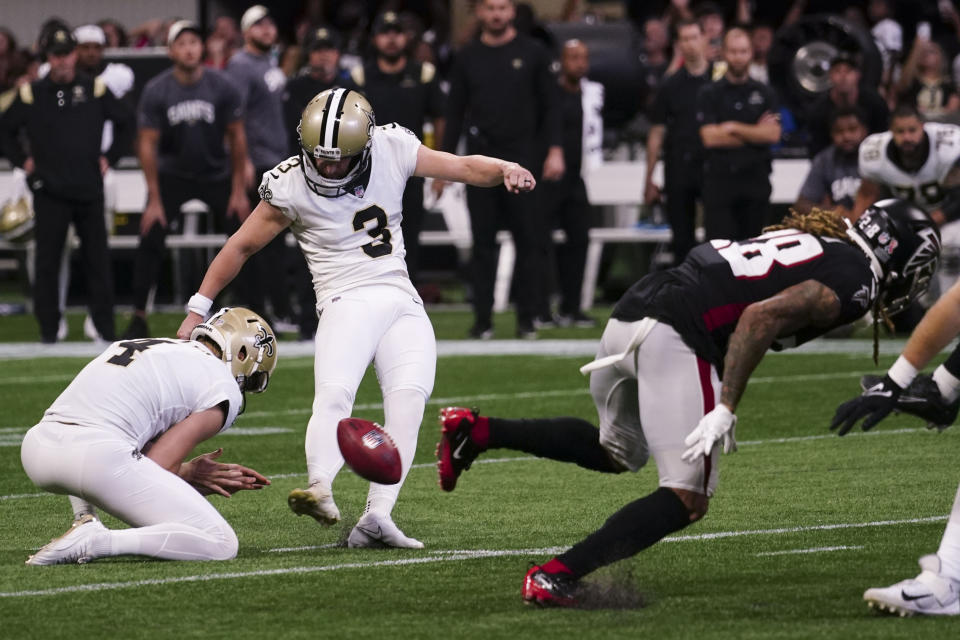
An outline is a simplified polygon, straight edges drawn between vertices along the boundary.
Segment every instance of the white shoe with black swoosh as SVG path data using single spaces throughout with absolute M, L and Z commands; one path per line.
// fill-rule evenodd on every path
M 904 617 L 916 615 L 960 615 L 960 583 L 940 574 L 940 560 L 934 553 L 920 558 L 919 563 L 922 571 L 916 578 L 904 580 L 888 587 L 868 589 L 864 594 L 864 598 L 870 607 Z
M 382 548 L 386 547 L 416 549 L 424 548 L 423 543 L 413 538 L 406 536 L 389 517 L 373 513 L 368 513 L 362 516 L 349 535 L 347 542 L 349 548 Z

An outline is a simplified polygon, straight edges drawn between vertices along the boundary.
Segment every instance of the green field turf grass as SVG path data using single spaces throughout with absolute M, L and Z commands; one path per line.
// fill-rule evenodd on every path
M 426 543 L 424 551 L 354 550 L 337 547 L 362 511 L 367 485 L 345 470 L 333 486 L 345 523 L 329 530 L 291 514 L 284 501 L 288 490 L 304 484 L 303 435 L 313 392 L 310 359 L 281 359 L 280 366 L 267 394 L 252 397 L 235 431 L 274 428 L 262 435 L 221 435 L 202 449 L 224 446 L 224 460 L 243 462 L 275 478 L 273 487 L 213 501 L 237 531 L 241 546 L 237 560 L 219 563 L 158 562 L 128 557 L 101 560 L 85 566 L 24 567 L 28 554 L 67 527 L 71 519 L 66 497 L 40 495 L 21 470 L 17 442 L 85 361 L 58 359 L 9 361 L 0 376 L 4 408 L 0 418 L 0 484 L 0 635 L 4 638 L 105 637 L 189 638 L 513 638 L 522 637 L 647 638 L 956 638 L 958 619 L 894 619 L 873 614 L 861 599 L 863 590 L 916 575 L 916 558 L 936 550 L 957 485 L 958 433 L 928 433 L 915 419 L 892 417 L 872 432 L 837 439 L 826 428 L 836 404 L 857 392 L 858 375 L 878 369 L 861 356 L 771 355 L 760 366 L 738 413 L 739 452 L 722 458 L 720 486 L 707 518 L 637 556 L 596 573 L 589 580 L 608 589 L 607 607 L 594 610 L 537 610 L 520 603 L 520 584 L 529 562 L 549 558 L 548 548 L 568 546 L 592 530 L 620 506 L 655 489 L 653 464 L 636 474 L 605 475 L 504 451 L 491 452 L 463 476 L 456 492 L 445 494 L 437 487 L 433 465 L 437 408 L 456 399 L 495 416 L 575 415 L 595 420 L 585 379 L 576 372 L 583 359 L 540 357 L 452 357 L 439 360 L 437 385 L 422 428 L 416 460 L 394 514 L 402 530 Z M 371 373 L 358 392 L 356 416 L 380 420 L 379 393 Z M 732 535 L 704 539 L 703 534 L 725 532 Z M 107 526 L 122 526 L 105 516 Z

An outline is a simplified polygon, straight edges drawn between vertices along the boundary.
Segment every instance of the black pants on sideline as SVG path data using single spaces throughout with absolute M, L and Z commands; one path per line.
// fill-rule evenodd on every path
M 673 234 L 672 246 L 674 258 L 674 265 L 680 264 L 689 252 L 696 244 L 696 201 L 702 198 L 702 184 L 701 167 L 675 160 L 666 166 L 664 192 L 666 198 L 665 212 Z
M 420 247 L 419 234 L 422 228 L 425 215 L 423 200 L 425 178 L 411 177 L 407 181 L 402 200 L 402 219 L 401 224 L 406 254 L 405 260 L 410 278 L 415 285 L 419 283 L 418 278 L 420 263 Z
M 707 239 L 722 239 L 739 240 L 759 235 L 767 217 L 771 192 L 769 176 L 765 175 L 760 176 L 747 174 L 742 176 L 705 176 L 703 192 L 705 227 Z
M 466 190 L 473 240 L 473 302 L 475 321 L 480 326 L 491 326 L 498 252 L 496 237 L 498 231 L 502 226 L 510 231 L 516 247 L 515 281 L 516 289 L 515 294 L 518 324 L 531 324 L 536 310 L 536 290 L 542 280 L 540 274 L 543 237 L 543 225 L 536 198 L 536 191 L 518 194 L 509 193 L 504 187 L 484 188 L 467 186 Z
M 182 219 L 181 207 L 188 200 L 197 199 L 205 203 L 215 218 L 223 226 L 223 230 L 229 235 L 239 227 L 239 221 L 234 217 L 226 218 L 226 210 L 231 187 L 229 179 L 207 182 L 182 178 L 178 176 L 159 174 L 158 179 L 160 195 L 167 222 L 167 228 L 155 223 L 140 239 L 134 262 L 133 293 L 134 308 L 138 311 L 145 311 L 150 291 L 157 284 L 165 250 L 165 239 L 169 232 L 180 230 Z M 191 293 L 201 284 L 196 282 Z
M 545 245 L 550 257 L 545 261 L 544 282 L 549 283 L 547 268 L 556 263 L 560 296 L 560 314 L 573 315 L 581 311 L 580 301 L 590 228 L 591 212 L 585 185 L 580 175 L 566 176 L 560 181 L 540 181 L 536 187 L 540 191 L 546 225 Z M 566 236 L 566 243 L 554 245 L 551 235 L 553 229 L 562 229 Z M 549 288 L 548 284 L 542 288 L 543 295 L 547 295 Z M 550 306 L 547 299 L 545 307 Z
M 80 242 L 80 257 L 88 284 L 90 313 L 97 330 L 104 339 L 113 340 L 115 336 L 114 314 L 114 290 L 107 236 L 104 220 L 104 202 L 102 198 L 87 202 L 76 202 L 49 195 L 41 190 L 34 193 L 36 252 L 35 256 L 34 311 L 39 324 L 41 339 L 46 342 L 55 342 L 61 315 L 59 304 L 59 273 L 69 225 L 73 224 Z
M 292 269 L 300 274 L 294 278 L 299 278 L 306 267 L 305 261 L 299 257 L 300 251 L 298 247 L 287 247 L 285 241 L 287 234 L 285 230 L 272 240 L 258 252 L 249 258 L 237 276 L 237 287 L 245 304 L 260 314 L 266 314 L 267 301 L 272 309 L 273 319 L 281 318 L 292 319 L 291 290 L 288 284 L 288 274 Z M 247 194 L 252 208 L 256 207 L 260 200 L 258 190 L 263 174 L 275 167 L 256 167 L 254 184 Z

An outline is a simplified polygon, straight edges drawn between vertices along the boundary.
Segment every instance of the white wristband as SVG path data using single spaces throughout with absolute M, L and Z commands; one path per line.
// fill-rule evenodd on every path
M 903 389 L 907 387 L 914 379 L 919 371 L 903 356 L 901 355 L 893 365 L 889 369 L 887 373 L 891 380 Z
M 193 295 L 188 301 L 186 306 L 186 310 L 197 314 L 204 318 L 208 315 L 213 304 L 213 300 L 209 299 L 198 292 Z

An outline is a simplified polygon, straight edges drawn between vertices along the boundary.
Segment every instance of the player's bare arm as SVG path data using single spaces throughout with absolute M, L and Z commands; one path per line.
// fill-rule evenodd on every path
M 459 156 L 452 154 L 433 150 L 421 145 L 418 151 L 417 162 L 414 174 L 419 177 L 429 177 L 440 180 L 462 182 L 477 187 L 493 187 L 502 184 L 513 194 L 532 190 L 536 186 L 536 182 L 531 172 L 518 164 L 482 155 Z
M 868 207 L 881 198 L 883 194 L 883 190 L 880 184 L 870 179 L 863 177 L 856 196 L 851 217 L 851 220 L 857 220 Z
M 659 124 L 655 124 L 651 128 L 648 134 L 646 149 L 646 171 L 644 193 L 644 200 L 645 204 L 651 204 L 660 199 L 660 191 L 653 181 L 653 173 L 661 151 L 665 137 L 666 129 L 665 125 Z
M 146 456 L 171 473 L 178 474 L 186 455 L 196 446 L 200 443 L 215 436 L 223 426 L 226 415 L 224 409 L 219 406 L 194 413 L 171 427 L 161 435 L 149 449 Z
M 199 294 L 212 301 L 232 281 L 248 258 L 259 250 L 288 227 L 291 222 L 277 208 L 262 200 L 243 224 L 228 240 L 211 263 L 198 290 Z M 190 311 L 177 332 L 179 338 L 188 339 L 193 328 L 203 320 L 200 314 Z
M 903 357 L 907 359 L 916 369 L 920 370 L 929 363 L 931 359 L 947 346 L 953 338 L 960 334 L 960 280 L 943 294 L 924 316 L 911 335 L 902 353 Z
M 724 362 L 724 374 L 720 402 L 727 406 L 731 412 L 735 411 L 750 376 L 757 365 L 776 338 L 792 335 L 804 327 L 829 327 L 837 318 L 841 309 L 840 299 L 832 289 L 816 281 L 809 280 L 788 288 L 775 296 L 750 305 L 744 310 L 730 339 Z

